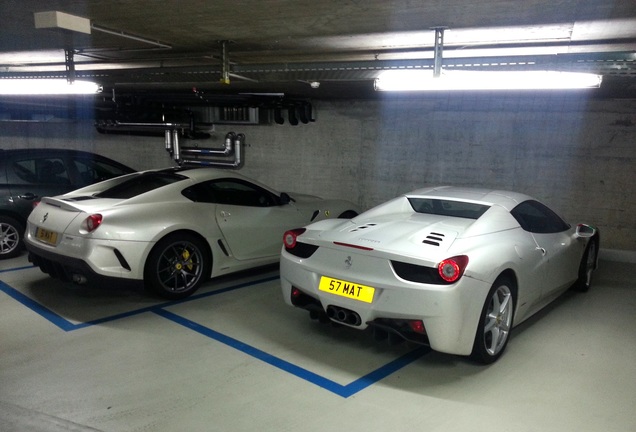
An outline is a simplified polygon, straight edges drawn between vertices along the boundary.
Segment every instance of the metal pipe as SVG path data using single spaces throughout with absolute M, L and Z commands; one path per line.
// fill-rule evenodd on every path
M 166 151 L 172 155 L 172 133 L 170 129 L 166 129 L 165 132 L 165 147 Z
M 225 41 L 221 41 L 222 49 L 222 76 L 220 80 L 221 84 L 230 84 L 230 64 L 228 51 L 227 47 L 228 41 L 224 40 Z
M 179 163 L 181 157 L 179 143 L 179 135 L 178 130 L 174 129 L 173 131 L 172 129 L 172 143 L 173 149 L 172 156 L 174 160 L 178 163 Z
M 229 132 L 226 136 L 224 142 L 224 146 L 220 148 L 208 148 L 188 147 L 184 147 L 181 149 L 184 154 L 194 154 L 203 155 L 207 154 L 229 156 L 234 152 L 234 140 L 237 135 L 233 132 Z
M 91 23 L 91 28 L 94 30 L 109 34 L 118 36 L 137 41 L 157 46 L 161 48 L 168 49 L 172 49 L 172 46 L 163 43 L 158 41 L 152 40 L 139 36 L 138 36 L 121 31 L 111 29 L 104 27 Z
M 144 127 L 153 128 L 170 129 L 174 129 L 189 128 L 189 123 L 152 123 L 130 122 L 122 122 L 116 121 L 110 125 L 113 127 Z
M 237 134 L 231 132 L 226 135 L 226 141 L 229 136 L 233 146 L 234 161 L 226 161 L 210 159 L 185 159 L 180 163 L 206 166 L 227 167 L 237 169 L 241 168 L 244 163 L 242 155 L 242 150 L 244 145 L 245 135 L 241 133 Z

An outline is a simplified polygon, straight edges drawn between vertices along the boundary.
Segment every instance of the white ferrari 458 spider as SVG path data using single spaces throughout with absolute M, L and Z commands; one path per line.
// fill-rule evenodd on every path
M 413 191 L 369 210 L 350 220 L 327 220 L 285 232 L 281 261 L 281 282 L 284 299 L 288 304 L 309 310 L 312 318 L 336 322 L 358 329 L 372 327 L 377 336 L 403 339 L 427 345 L 440 352 L 470 356 L 480 363 L 491 363 L 498 359 L 506 347 L 512 327 L 522 322 L 572 286 L 584 292 L 589 288 L 593 271 L 597 265 L 599 234 L 596 228 L 582 224 L 572 226 L 543 204 L 524 194 L 502 191 L 452 187 L 439 187 Z
M 350 218 L 358 213 L 357 205 L 341 200 L 330 200 L 299 194 L 279 193 L 266 186 L 232 171 L 210 168 L 173 168 L 135 173 L 109 180 L 59 196 L 43 198 L 30 215 L 25 236 L 30 261 L 52 276 L 78 283 L 118 283 L 124 280 L 143 281 L 146 287 L 158 294 L 171 299 L 182 298 L 191 294 L 208 278 L 242 270 L 276 263 L 280 258 L 280 238 L 287 229 L 327 218 Z

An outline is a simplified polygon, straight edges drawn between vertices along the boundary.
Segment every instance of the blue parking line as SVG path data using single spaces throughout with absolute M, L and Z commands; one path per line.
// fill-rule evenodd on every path
M 11 287 L 2 281 L 0 281 L 0 290 L 24 305 L 25 306 L 43 317 L 65 331 L 73 330 L 74 325 L 59 315 Z
M 239 284 L 213 291 L 193 295 L 184 299 L 166 302 L 122 313 L 77 324 L 73 323 L 39 303 L 33 300 L 19 291 L 0 280 L 0 291 L 2 291 L 36 313 L 40 315 L 61 329 L 67 332 L 76 330 L 137 315 L 148 312 L 152 312 L 162 308 L 192 301 L 203 298 L 212 296 L 257 284 L 279 279 L 279 276 L 273 276 Z
M 383 379 L 430 352 L 430 348 L 425 346 L 419 347 L 362 377 L 346 385 L 342 385 L 301 367 L 267 353 L 247 344 L 166 310 L 164 308 L 191 301 L 278 279 L 278 275 L 239 284 L 213 291 L 194 295 L 181 300 L 167 302 L 77 324 L 71 322 L 0 280 L 0 290 L 66 332 L 72 331 L 107 322 L 114 321 L 148 312 L 154 313 L 173 322 L 244 353 L 317 386 L 344 398 L 348 398 Z M 24 269 L 33 267 L 22 267 Z
M 308 370 L 267 353 L 231 337 L 223 334 L 183 317 L 168 311 L 161 309 L 153 312 L 157 314 L 187 328 L 242 352 L 331 392 L 345 398 L 349 397 L 372 385 L 430 352 L 430 347 L 419 347 L 389 363 L 356 380 L 344 386 Z
M 24 266 L 22 267 L 18 267 L 0 270 L 0 273 L 3 273 L 16 271 L 21 270 L 34 268 L 35 266 L 31 264 L 31 265 Z

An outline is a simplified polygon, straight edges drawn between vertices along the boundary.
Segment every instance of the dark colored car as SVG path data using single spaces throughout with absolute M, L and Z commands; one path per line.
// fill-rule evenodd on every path
M 18 255 L 22 248 L 22 240 L 28 216 L 32 210 L 34 203 L 44 196 L 56 196 L 110 178 L 134 172 L 135 170 L 111 159 L 92 153 L 74 150 L 60 149 L 14 149 L 4 150 L 0 149 L 0 259 L 10 258 Z

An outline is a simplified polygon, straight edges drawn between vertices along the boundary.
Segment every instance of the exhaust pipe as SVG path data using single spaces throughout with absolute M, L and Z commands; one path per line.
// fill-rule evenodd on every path
M 77 274 L 73 274 L 72 277 L 72 282 L 79 285 L 83 285 L 87 283 L 87 278 L 83 275 Z
M 327 307 L 327 316 L 331 319 L 335 321 L 347 324 L 353 326 L 359 326 L 361 323 L 361 319 L 358 313 L 347 309 L 331 305 Z

